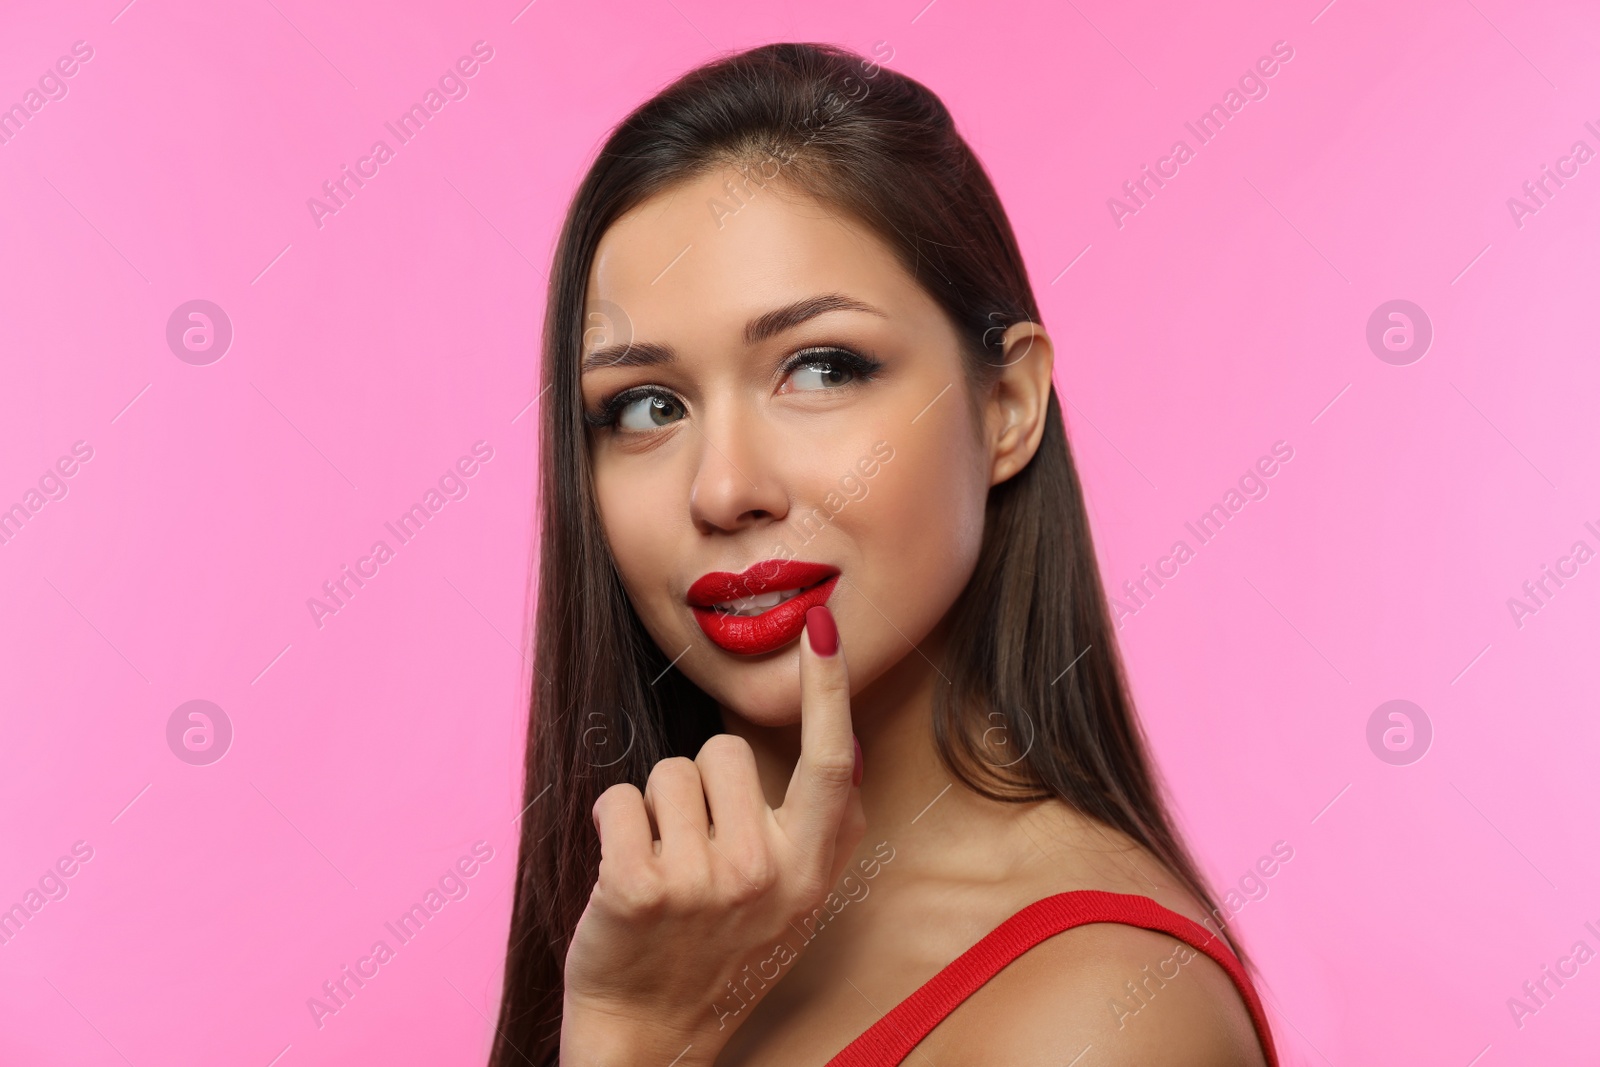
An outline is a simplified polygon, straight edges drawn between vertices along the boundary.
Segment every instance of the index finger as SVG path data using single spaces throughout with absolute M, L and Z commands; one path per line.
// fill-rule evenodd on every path
M 825 604 L 808 609 L 800 651 L 801 713 L 801 753 L 780 809 L 773 814 L 782 828 L 804 853 L 825 865 L 856 781 L 857 749 L 850 713 L 848 674 L 834 619 Z

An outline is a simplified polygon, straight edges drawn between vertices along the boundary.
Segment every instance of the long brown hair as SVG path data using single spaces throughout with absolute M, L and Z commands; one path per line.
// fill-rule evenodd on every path
M 559 1047 L 565 952 L 597 876 L 600 849 L 590 813 L 597 796 L 617 781 L 643 786 L 655 763 L 672 755 L 692 756 L 722 725 L 715 702 L 676 670 L 651 640 L 628 600 L 599 521 L 591 483 L 577 359 L 586 328 L 625 332 L 626 322 L 585 319 L 586 282 L 600 237 L 620 215 L 654 195 L 717 168 L 738 167 L 747 193 L 775 179 L 847 213 L 877 234 L 948 315 L 962 336 L 972 398 L 999 373 L 1003 328 L 1040 315 L 1012 229 L 992 185 L 940 100 L 920 83 L 842 48 L 779 42 L 727 56 L 690 71 L 629 114 L 608 137 L 570 203 L 550 273 L 543 341 L 539 582 L 521 833 L 503 993 L 491 1064 L 555 1064 Z M 1146 847 L 1214 916 L 1223 915 L 1167 813 L 1131 706 L 1057 396 L 1052 386 L 1043 438 L 1027 467 L 989 491 L 981 559 L 948 618 L 948 686 L 937 689 L 932 730 L 942 760 L 965 785 L 998 801 L 1057 798 Z M 997 727 L 1027 755 L 999 762 L 986 751 Z

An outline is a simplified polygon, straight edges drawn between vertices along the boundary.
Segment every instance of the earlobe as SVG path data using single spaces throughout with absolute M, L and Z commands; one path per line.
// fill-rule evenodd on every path
M 1041 440 L 1049 401 L 1054 357 L 1053 344 L 1042 326 L 1029 320 L 1010 325 L 1002 339 L 1004 358 L 990 394 L 988 416 L 991 429 L 991 486 L 1014 476 L 1030 462 Z

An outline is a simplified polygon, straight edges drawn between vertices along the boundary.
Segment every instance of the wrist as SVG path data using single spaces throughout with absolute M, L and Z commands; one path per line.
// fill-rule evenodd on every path
M 564 1002 L 561 1037 L 560 1067 L 711 1067 L 726 1042 L 726 1035 L 719 1035 L 714 1031 L 696 1031 L 649 1018 L 647 1013 L 591 1003 L 577 1003 L 568 997 Z

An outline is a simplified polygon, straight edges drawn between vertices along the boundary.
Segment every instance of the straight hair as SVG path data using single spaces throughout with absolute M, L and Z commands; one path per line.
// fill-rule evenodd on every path
M 554 252 L 543 330 L 538 582 L 521 828 L 503 990 L 490 1065 L 557 1064 L 566 951 L 597 877 L 600 852 L 590 810 L 602 791 L 621 781 L 643 786 L 657 761 L 694 755 L 723 726 L 715 701 L 677 671 L 647 633 L 627 597 L 600 522 L 592 483 L 578 367 L 586 332 L 631 339 L 625 310 L 584 314 L 588 276 L 602 235 L 625 212 L 656 195 L 718 169 L 737 168 L 746 197 L 777 186 L 814 198 L 868 227 L 947 314 L 961 339 L 971 410 L 1004 366 L 1001 336 L 1010 324 L 1041 319 L 1014 233 L 990 180 L 938 97 L 919 82 L 842 48 L 816 43 L 775 43 L 722 57 L 685 74 L 629 114 L 607 137 L 573 197 Z M 1052 384 L 1042 439 L 1029 464 L 988 492 L 982 548 L 974 572 L 948 615 L 947 685 L 936 690 L 931 728 L 941 760 L 968 788 L 997 801 L 1057 800 L 1142 845 L 1211 913 L 1214 937 L 1226 918 L 1168 814 L 1129 695 L 1059 402 Z M 732 213 L 744 198 L 731 197 L 720 210 Z

